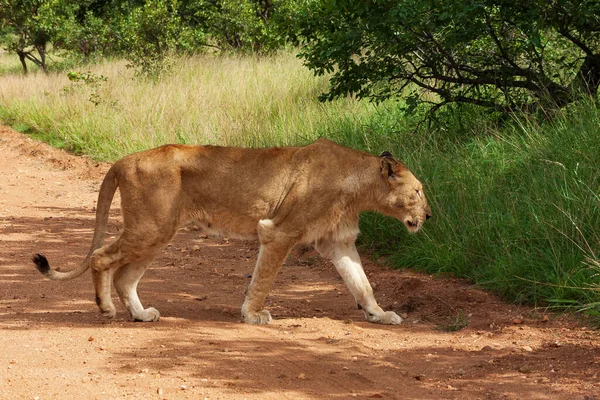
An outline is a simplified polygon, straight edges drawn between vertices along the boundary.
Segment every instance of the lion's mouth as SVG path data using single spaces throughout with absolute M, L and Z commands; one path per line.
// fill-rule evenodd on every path
M 416 218 L 413 219 L 409 218 L 404 221 L 407 228 L 410 232 L 416 232 L 418 229 L 419 231 L 420 225 L 419 220 Z

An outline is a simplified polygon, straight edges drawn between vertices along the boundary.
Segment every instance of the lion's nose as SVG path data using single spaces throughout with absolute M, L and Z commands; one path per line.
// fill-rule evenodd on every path
M 432 216 L 431 214 L 427 213 L 426 214 L 426 220 L 430 219 Z

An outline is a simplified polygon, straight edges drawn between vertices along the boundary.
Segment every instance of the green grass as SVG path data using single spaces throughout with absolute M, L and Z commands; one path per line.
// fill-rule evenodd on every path
M 401 110 L 401 103 L 390 101 L 377 106 L 347 98 L 321 105 L 315 96 L 327 87 L 325 77 L 314 78 L 292 54 L 281 54 L 271 57 L 199 57 L 179 59 L 171 76 L 156 82 L 137 81 L 121 61 L 79 68 L 80 72 L 91 71 L 90 78 L 104 76 L 108 79 L 70 82 L 65 73 L 33 74 L 25 78 L 14 72 L 0 74 L 0 120 L 56 146 L 111 162 L 128 153 L 169 142 L 258 146 L 302 144 L 324 136 L 351 147 L 377 153 L 387 149 L 405 162 L 425 184 L 434 216 L 420 233 L 410 236 L 399 222 L 372 213 L 361 218 L 361 243 L 371 251 L 388 256 L 392 266 L 417 268 L 432 273 L 450 273 L 469 279 L 511 301 L 581 309 L 600 318 L 600 128 L 600 110 L 594 103 L 573 105 L 551 121 L 540 122 L 517 116 L 499 127 L 493 116 L 471 107 L 456 107 L 437 113 L 437 122 L 431 125 L 419 124 L 421 115 L 406 116 Z
M 455 316 L 451 317 L 447 317 L 444 322 L 438 325 L 438 329 L 447 332 L 456 332 L 468 327 L 471 318 L 471 314 L 466 314 L 463 309 L 457 311 Z
M 20 73 L 22 70 L 22 66 L 19 59 L 16 55 L 10 54 L 0 45 L 0 75 L 11 73 Z
M 450 273 L 467 278 L 513 301 L 541 305 L 587 307 L 589 312 L 599 315 L 600 279 L 597 261 L 600 247 L 600 158 L 597 151 L 600 147 L 600 110 L 591 103 L 576 106 L 549 122 L 541 123 L 516 118 L 501 128 L 490 128 L 486 117 L 477 115 L 477 110 L 463 108 L 462 115 L 468 125 L 460 127 L 448 116 L 445 127 L 414 132 L 398 129 L 382 130 L 389 132 L 396 131 L 395 139 L 398 144 L 395 149 L 425 182 L 434 216 L 418 235 L 408 235 L 397 222 L 376 215 L 363 219 L 363 238 L 370 247 L 383 254 L 389 254 L 391 263 L 398 267 L 418 267 L 431 273 Z M 389 136 L 376 134 L 384 143 L 389 144 Z
M 116 61 L 75 69 L 79 72 L 89 72 L 89 78 L 74 82 L 67 80 L 67 73 L 33 74 L 25 78 L 18 74 L 6 74 L 0 77 L 0 118 L 9 123 L 24 123 L 43 140 L 55 139 L 65 148 L 76 153 L 85 153 L 97 159 L 113 161 L 128 153 L 160 145 L 169 142 L 250 146 L 285 145 L 310 142 L 321 134 L 341 124 L 360 124 L 361 115 L 368 115 L 374 107 L 351 99 L 344 99 L 325 106 L 316 100 L 317 94 L 324 90 L 327 83 L 324 78 L 315 79 L 293 55 L 286 53 L 267 58 L 235 57 L 199 57 L 178 59 L 172 74 L 156 82 L 133 79 L 133 71 L 126 69 L 124 63 Z M 105 80 L 94 79 L 105 76 Z

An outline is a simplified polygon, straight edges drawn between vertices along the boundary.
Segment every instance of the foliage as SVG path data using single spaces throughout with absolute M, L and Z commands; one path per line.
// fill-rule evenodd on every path
M 297 42 L 292 22 L 306 0 L 124 0 L 0 0 L 0 41 L 7 44 L 7 48 L 20 56 L 23 68 L 27 72 L 27 59 L 46 71 L 46 47 L 51 42 L 54 48 L 68 51 L 71 57 L 76 57 L 87 62 L 114 55 L 126 57 L 141 75 L 155 77 L 169 69 L 169 56 L 176 54 L 188 54 L 201 52 L 209 47 L 224 51 L 231 49 L 242 52 L 268 52 L 281 48 L 288 42 Z
M 95 106 L 97 106 L 105 102 L 105 101 L 99 92 L 101 85 L 109 79 L 105 76 L 96 74 L 90 71 L 85 72 L 71 71 L 66 75 L 71 83 L 71 84 L 62 88 L 66 95 L 81 89 L 85 89 L 89 93 L 88 100 Z M 114 107 L 116 106 L 117 102 L 116 100 L 109 103 Z
M 413 104 L 429 103 L 434 105 L 434 110 L 449 103 L 468 103 L 502 111 L 562 107 L 585 94 L 595 95 L 600 84 L 600 3 L 595 0 L 574 2 L 561 0 L 539 1 L 492 0 L 442 1 L 422 0 L 314 0 L 303 12 L 298 25 L 298 31 L 305 41 L 301 54 L 309 67 L 317 74 L 333 73 L 330 89 L 321 98 L 330 99 L 352 93 L 378 101 L 403 92 Z
M 232 49 L 245 52 L 267 52 L 280 48 L 289 40 L 294 41 L 293 20 L 307 0 L 204 0 L 198 1 L 184 2 L 180 11 L 198 29 L 202 30 L 207 36 L 208 40 L 206 44 L 214 46 L 222 50 Z
M 83 9 L 83 14 L 80 18 L 75 11 L 69 17 L 64 19 L 60 30 L 57 31 L 53 38 L 53 43 L 55 47 L 69 51 L 71 55 L 76 55 L 86 62 L 95 59 L 99 59 L 106 55 L 114 54 L 120 49 L 118 37 L 118 27 L 115 20 L 107 20 L 95 15 L 90 11 Z
M 53 31 L 59 22 L 60 11 L 63 7 L 55 1 L 31 0 L 0 0 L 0 26 L 5 31 L 6 49 L 14 52 L 18 55 L 25 73 L 27 73 L 26 59 L 30 61 L 46 72 L 46 48 Z M 6 31 L 13 34 L 7 35 Z
M 219 48 L 227 48 L 257 50 L 261 47 L 267 38 L 266 25 L 266 21 L 259 17 L 260 10 L 258 2 L 250 0 L 224 0 L 214 1 L 206 0 L 197 3 L 195 15 L 199 21 L 202 21 L 200 26 L 206 31 L 211 33 L 212 38 Z
M 185 28 L 181 26 L 181 22 L 177 12 L 178 0 L 147 0 L 143 6 L 134 8 L 122 22 L 122 29 L 126 57 L 130 62 L 130 66 L 137 68 L 139 74 L 149 77 L 156 77 L 170 68 L 168 57 L 176 49 L 179 37 Z

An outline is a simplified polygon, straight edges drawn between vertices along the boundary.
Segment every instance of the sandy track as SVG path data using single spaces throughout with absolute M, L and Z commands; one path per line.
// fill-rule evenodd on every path
M 86 253 L 91 239 L 97 188 L 107 167 L 42 145 L 4 127 L 0 130 L 0 353 L 0 398 L 79 399 L 146 398 L 167 399 L 268 399 L 373 398 L 396 399 L 420 398 L 439 399 L 600 399 L 600 335 L 565 316 L 558 317 L 528 308 L 511 306 L 457 279 L 441 279 L 406 271 L 393 271 L 362 257 L 380 304 L 408 317 L 402 326 L 392 327 L 367 324 L 332 266 L 310 249 L 296 249 L 287 261 L 267 303 L 275 319 L 271 326 L 251 326 L 241 323 L 239 311 L 258 250 L 255 242 L 208 238 L 193 228 L 184 228 L 148 271 L 140 285 L 140 296 L 145 305 L 158 307 L 163 318 L 156 324 L 129 323 L 119 302 L 117 320 L 105 322 L 97 312 L 89 273 L 71 282 L 46 282 L 30 263 L 32 253 L 44 252 L 53 264 L 65 270 L 76 267 Z M 438 329 L 470 315 L 468 327 L 455 333 Z M 109 237 L 119 234 L 118 203 L 110 223 Z

